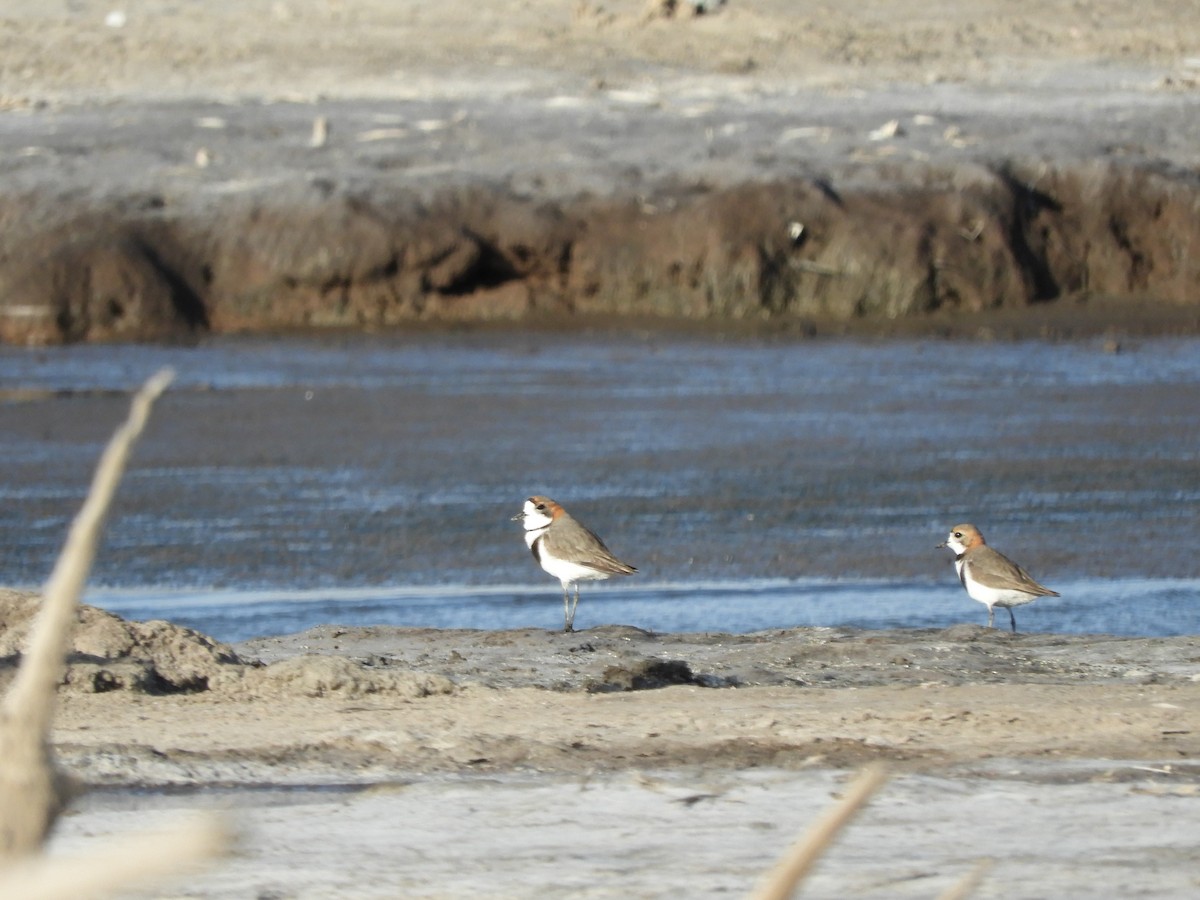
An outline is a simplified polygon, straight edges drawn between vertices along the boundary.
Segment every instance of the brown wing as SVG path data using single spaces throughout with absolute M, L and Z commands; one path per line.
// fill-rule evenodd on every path
M 968 561 L 971 571 L 971 576 L 983 586 L 1000 590 L 1017 590 L 1041 596 L 1060 596 L 1058 593 L 1043 586 L 1037 582 L 1021 567 L 990 547 L 986 546 L 978 550 L 975 561 Z
M 598 536 L 565 513 L 556 520 L 555 528 L 546 534 L 547 547 L 552 554 L 561 558 L 569 558 L 598 571 L 613 574 L 632 574 L 637 569 L 617 559 Z

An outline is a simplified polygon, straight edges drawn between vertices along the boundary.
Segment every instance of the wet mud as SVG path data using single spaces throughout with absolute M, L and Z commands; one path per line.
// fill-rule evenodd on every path
M 1022 635 L 976 625 L 961 625 L 943 629 L 902 629 L 883 631 L 830 628 L 800 628 L 750 634 L 657 634 L 626 626 L 601 626 L 570 634 L 539 630 L 485 632 L 368 627 L 348 628 L 329 625 L 291 636 L 266 638 L 238 645 L 239 655 L 273 663 L 299 654 L 344 655 L 375 671 L 401 669 L 446 677 L 459 684 L 477 684 L 493 688 L 530 687 L 560 691 L 608 692 L 653 689 L 678 684 L 728 688 L 770 685 L 803 688 L 843 688 L 889 685 L 1011 683 L 1065 684 L 1094 682 L 1189 683 L 1200 674 L 1200 638 L 1117 638 L 1099 635 Z

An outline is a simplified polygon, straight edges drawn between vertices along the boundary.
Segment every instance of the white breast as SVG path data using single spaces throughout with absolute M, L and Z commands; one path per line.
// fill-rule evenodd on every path
M 543 543 L 540 548 L 540 565 L 547 573 L 558 579 L 565 585 L 579 581 L 598 580 L 603 580 L 611 577 L 611 573 L 603 572 L 581 564 L 557 557 L 547 552 Z
M 971 598 L 990 607 L 997 606 L 1003 608 L 1010 608 L 1026 604 L 1036 599 L 1035 595 L 1025 592 L 1012 589 L 988 587 L 973 579 L 969 565 L 966 570 L 964 584 L 968 594 Z M 956 568 L 962 573 L 963 561 L 956 561 Z

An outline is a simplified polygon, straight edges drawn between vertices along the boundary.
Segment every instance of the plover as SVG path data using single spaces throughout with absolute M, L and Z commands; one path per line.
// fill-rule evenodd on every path
M 573 518 L 555 500 L 542 496 L 532 496 L 525 501 L 522 511 L 512 519 L 522 520 L 525 528 L 525 540 L 534 557 L 546 572 L 560 580 L 563 590 L 564 614 L 564 632 L 572 632 L 575 613 L 579 600 L 579 581 L 607 579 L 615 575 L 629 575 L 635 572 L 635 568 L 617 559 L 608 549 L 600 538 Z M 570 588 L 574 586 L 574 602 L 570 603 Z
M 1017 632 L 1013 607 L 1028 604 L 1039 597 L 1060 595 L 1036 582 L 1019 566 L 987 544 L 978 528 L 970 524 L 960 524 L 952 528 L 945 542 L 937 546 L 951 548 L 955 553 L 955 565 L 960 581 L 971 598 L 986 605 L 988 609 L 988 627 L 994 627 L 994 606 L 1009 610 L 1012 632 Z

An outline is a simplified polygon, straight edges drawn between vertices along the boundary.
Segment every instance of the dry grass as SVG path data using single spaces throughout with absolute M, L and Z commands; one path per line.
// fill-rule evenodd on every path
M 749 900 L 786 900 L 794 896 L 822 856 L 829 848 L 840 833 L 888 780 L 889 776 L 884 765 L 877 763 L 863 768 L 837 803 L 830 808 L 789 851 L 750 896 Z M 985 859 L 939 896 L 937 900 L 966 900 L 994 865 L 993 860 Z
M 970 871 L 957 882 L 939 896 L 937 900 L 966 900 L 991 870 L 995 861 L 991 859 L 983 859 Z

